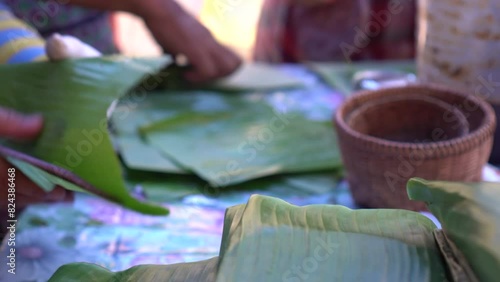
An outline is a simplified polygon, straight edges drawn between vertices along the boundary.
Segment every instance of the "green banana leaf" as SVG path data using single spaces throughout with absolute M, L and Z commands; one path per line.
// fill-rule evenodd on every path
M 264 193 L 267 195 L 280 198 L 285 198 L 291 195 L 298 197 L 307 197 L 313 195 L 324 195 L 334 190 L 338 183 L 339 175 L 334 171 L 328 171 L 324 172 L 274 176 L 257 179 L 227 187 L 223 190 L 215 190 L 204 181 L 195 176 L 159 173 L 152 173 L 141 171 L 127 170 L 126 176 L 126 180 L 130 187 L 135 187 L 140 188 L 146 198 L 152 202 L 165 203 L 170 203 L 191 195 L 202 195 L 216 197 L 223 200 L 232 200 L 235 196 L 239 199 L 247 195 L 258 193 Z
M 223 187 L 266 176 L 285 173 L 314 171 L 339 168 L 341 163 L 337 149 L 335 136 L 330 122 L 314 122 L 298 117 L 293 118 L 289 115 L 281 116 L 285 120 L 290 120 L 289 125 L 279 132 L 273 132 L 269 127 L 269 121 L 273 118 L 270 109 L 258 116 L 252 115 L 213 119 L 209 116 L 197 113 L 192 113 L 193 122 L 162 121 L 161 124 L 153 124 L 144 129 L 146 139 L 152 144 L 176 160 L 188 169 L 193 171 L 200 177 L 215 187 Z M 268 134 L 265 142 L 260 142 L 259 137 Z M 207 122 L 197 122 L 196 118 L 203 120 Z
M 436 242 L 439 247 L 441 252 L 450 272 L 450 276 L 452 277 L 452 281 L 469 282 L 477 282 L 479 281 L 476 276 L 462 252 L 457 248 L 455 244 L 451 241 L 443 230 L 439 229 L 434 231 L 434 235 Z
M 126 169 L 126 181 L 131 188 L 139 188 L 142 192 L 147 200 L 159 203 L 170 203 L 181 199 L 189 195 L 200 194 L 204 193 L 203 187 L 207 184 L 196 176 L 190 175 L 172 174 L 147 172 L 140 170 L 132 170 Z
M 441 223 L 445 232 L 466 258 L 472 269 L 480 281 L 497 281 L 500 276 L 500 206 L 498 202 L 500 198 L 500 185 L 496 183 L 479 183 L 475 184 L 434 181 L 427 181 L 420 179 L 411 179 L 408 184 L 408 191 L 410 199 L 426 202 L 430 210 L 438 219 Z
M 309 281 L 313 282 L 336 281 L 368 282 L 377 281 L 446 281 L 446 274 L 439 260 L 439 254 L 435 250 L 419 246 L 409 245 L 397 240 L 363 234 L 289 228 L 284 226 L 266 228 L 244 237 L 233 249 L 226 253 L 218 272 L 216 282 L 245 281 Z
M 245 63 L 237 70 L 232 74 L 227 77 L 223 78 L 207 84 L 195 85 L 185 80 L 182 73 L 189 68 L 175 65 L 171 65 L 162 71 L 166 74 L 162 76 L 167 78 L 159 85 L 158 89 L 181 90 L 210 90 L 222 92 L 265 91 L 283 89 L 303 87 L 304 85 L 302 81 L 286 74 L 272 65 L 259 63 Z M 156 74 L 153 79 L 161 76 L 160 74 Z
M 7 161 L 14 165 L 18 169 L 29 179 L 39 187 L 48 192 L 52 191 L 57 185 L 71 191 L 84 193 L 91 194 L 90 192 L 70 182 L 53 175 L 41 169 L 21 160 L 10 157 L 7 157 Z
M 49 282 L 72 281 L 270 281 L 447 281 L 446 271 L 433 237 L 433 231 L 436 227 L 431 221 L 418 213 L 399 210 L 351 210 L 342 206 L 320 205 L 297 207 L 275 198 L 256 195 L 251 197 L 247 204 L 232 207 L 227 210 L 219 258 L 197 263 L 162 266 L 143 265 L 134 267 L 124 272 L 111 273 L 97 266 L 86 264 L 72 264 L 60 267 Z M 202 269 L 210 273 L 199 276 Z M 171 278 L 172 273 L 176 275 L 176 279 Z
M 47 282 L 76 282 L 80 281 L 91 282 L 134 282 L 138 281 L 151 282 L 206 282 L 215 281 L 216 269 L 218 261 L 217 257 L 203 261 L 191 263 L 185 263 L 169 265 L 143 265 L 131 268 L 121 272 L 112 272 L 95 264 L 77 263 L 62 266 L 58 270 Z
M 137 170 L 153 172 L 159 172 L 181 174 L 190 174 L 188 172 L 162 153 L 161 151 L 143 141 L 138 134 L 131 134 L 129 135 L 121 135 L 114 138 L 119 151 L 119 153 L 126 167 L 132 170 Z
M 279 70 L 277 70 L 275 66 L 258 63 L 248 63 L 242 65 L 236 72 L 227 77 L 214 82 L 214 83 L 206 88 L 216 90 L 239 91 L 264 91 L 278 89 L 292 88 L 304 86 L 302 82 L 299 80 L 286 74 Z
M 225 252 L 238 242 L 244 234 L 259 228 L 281 226 L 287 226 L 299 229 L 353 233 L 359 233 L 398 240 L 411 245 L 426 247 L 435 247 L 432 231 L 437 228 L 432 221 L 419 213 L 401 210 L 386 210 L 382 209 L 364 210 L 352 210 L 343 206 L 329 205 L 313 205 L 305 207 L 297 207 L 275 198 L 257 195 L 251 197 L 247 204 L 236 206 L 228 209 L 225 216 L 223 236 L 220 254 L 223 259 Z
M 256 100 L 252 94 L 229 95 L 209 92 L 183 92 L 163 93 L 159 92 L 149 96 L 126 118 L 121 119 L 117 117 L 113 119 L 114 126 L 119 135 L 139 129 L 146 141 L 157 148 L 185 169 L 193 172 L 213 186 L 218 187 L 232 185 L 253 179 L 276 174 L 315 171 L 341 168 L 341 163 L 332 122 L 310 121 L 300 113 L 277 113 L 271 106 L 260 100 Z
M 4 90 L 0 93 L 0 105 L 26 113 L 38 112 L 43 114 L 45 119 L 44 129 L 41 135 L 34 143 L 24 144 L 9 142 L 4 143 L 10 147 L 71 171 L 127 208 L 150 214 L 167 214 L 167 210 L 161 207 L 140 202 L 129 196 L 125 186 L 119 161 L 114 151 L 108 134 L 106 113 L 113 101 L 124 95 L 147 75 L 156 72 L 171 60 L 167 57 L 150 59 L 131 59 L 120 57 L 103 57 L 89 59 L 69 60 L 56 63 L 44 62 L 38 63 L 0 66 L 0 82 Z
M 144 93 L 136 95 L 137 91 L 132 93 L 121 98 L 118 102 L 110 118 L 111 122 L 110 126 L 113 133 L 113 140 L 126 167 L 131 170 L 140 170 L 148 172 L 158 172 L 180 174 L 190 174 L 191 172 L 182 167 L 171 158 L 146 142 L 141 137 L 138 130 L 139 127 L 159 119 L 175 115 L 177 111 L 182 112 L 182 107 L 173 112 L 169 109 L 167 103 L 157 104 L 157 100 L 151 98 L 152 95 Z
M 323 79 L 328 85 L 345 95 L 350 95 L 354 90 L 352 79 L 356 72 L 368 70 L 381 70 L 402 71 L 411 73 L 415 73 L 415 61 L 381 61 L 379 62 L 365 62 L 343 63 L 338 62 L 326 63 L 320 63 L 312 62 L 307 64 L 309 68 Z

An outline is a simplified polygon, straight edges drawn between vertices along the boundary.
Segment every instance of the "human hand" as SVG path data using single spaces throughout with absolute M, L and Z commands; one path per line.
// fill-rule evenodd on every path
M 169 0 L 145 0 L 141 10 L 138 14 L 143 17 L 146 24 L 159 44 L 168 52 L 174 56 L 181 54 L 188 58 L 189 64 L 194 68 L 185 74 L 186 79 L 196 83 L 206 82 L 229 75 L 237 69 L 241 64 L 241 60 L 235 53 L 225 46 L 218 43 L 207 29 L 194 18 L 182 9 L 175 1 Z
M 49 193 L 47 193 L 36 185 L 18 170 L 15 171 L 15 175 L 13 182 L 15 186 L 15 199 L 9 202 L 9 177 L 8 169 L 14 167 L 4 159 L 4 158 L 0 158 L 0 219 L 5 219 L 10 204 L 15 204 L 16 213 L 32 204 L 43 202 L 72 201 L 73 194 L 61 187 L 57 187 Z M 19 140 L 27 140 L 34 139 L 41 131 L 43 127 L 43 118 L 39 115 L 24 115 L 10 109 L 0 108 L 0 137 L 5 138 Z
M 0 138 L 4 138 L 18 140 L 28 140 L 33 139 L 39 135 L 43 127 L 43 120 L 42 116 L 38 115 L 26 115 L 22 114 L 10 109 L 6 108 L 0 107 Z
M 56 33 L 50 36 L 46 41 L 45 49 L 48 57 L 51 61 L 58 61 L 68 59 L 98 57 L 103 55 L 100 52 L 91 46 L 83 42 L 79 39 L 75 37 L 68 35 L 63 35 Z
M 7 210 L 8 204 L 15 204 L 16 211 L 20 211 L 30 205 L 39 203 L 60 202 L 69 202 L 73 200 L 73 193 L 61 187 L 57 187 L 48 193 L 40 188 L 18 170 L 15 170 L 14 177 L 11 182 L 8 180 L 10 179 L 8 170 L 14 167 L 4 159 L 0 157 L 0 190 L 2 195 L 0 203 L 1 210 L 0 214 L 3 214 Z M 15 198 L 10 202 L 8 201 L 9 197 L 9 183 L 15 183 Z

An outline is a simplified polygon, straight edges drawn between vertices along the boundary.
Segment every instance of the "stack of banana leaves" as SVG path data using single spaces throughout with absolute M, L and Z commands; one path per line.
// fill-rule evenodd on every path
M 310 105 L 309 96 L 290 100 L 286 90 L 305 87 L 302 82 L 271 67 L 263 65 L 245 65 L 231 77 L 195 89 L 181 83 L 180 68 L 170 64 L 170 58 L 136 59 L 121 57 L 99 58 L 72 60 L 56 63 L 40 63 L 0 67 L 0 79 L 3 89 L 0 95 L 0 105 L 26 113 L 41 112 L 45 119 L 45 127 L 39 138 L 26 144 L 3 139 L 0 154 L 45 190 L 49 191 L 56 186 L 97 195 L 139 212 L 159 215 L 169 213 L 166 209 L 154 203 L 174 201 L 191 194 L 216 196 L 226 191 L 250 189 L 287 189 L 292 195 L 296 190 L 305 193 L 319 193 L 333 189 L 341 172 L 341 163 L 331 120 L 332 111 L 319 109 Z M 146 200 L 139 200 L 129 192 L 139 189 Z

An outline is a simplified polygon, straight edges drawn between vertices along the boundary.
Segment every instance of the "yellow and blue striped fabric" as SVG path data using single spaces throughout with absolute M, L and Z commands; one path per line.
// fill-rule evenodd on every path
M 22 21 L 18 19 L 10 12 L 9 8 L 0 3 L 0 64 L 16 64 L 47 60 L 45 49 L 45 41 L 36 31 Z

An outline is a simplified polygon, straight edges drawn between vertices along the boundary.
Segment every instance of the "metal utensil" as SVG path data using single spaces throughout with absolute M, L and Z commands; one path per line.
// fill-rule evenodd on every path
M 403 86 L 417 82 L 417 78 L 415 74 L 399 71 L 375 70 L 363 70 L 355 73 L 352 79 L 353 88 L 357 91 L 362 90 L 375 90 L 383 88 Z

